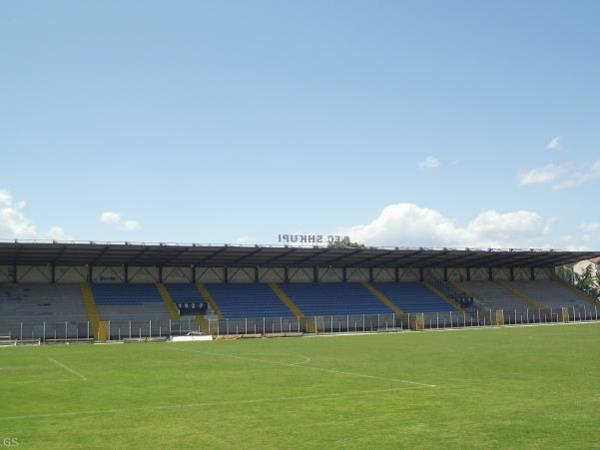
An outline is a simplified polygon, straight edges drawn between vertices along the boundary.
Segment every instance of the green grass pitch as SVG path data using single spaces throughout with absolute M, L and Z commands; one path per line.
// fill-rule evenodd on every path
M 82 345 L 0 348 L 0 440 L 5 448 L 15 439 L 20 448 L 345 448 L 553 448 L 600 448 L 600 357 L 598 351 L 600 324 L 573 325 L 351 336 L 226 341 L 181 344 L 163 343 L 112 345 Z

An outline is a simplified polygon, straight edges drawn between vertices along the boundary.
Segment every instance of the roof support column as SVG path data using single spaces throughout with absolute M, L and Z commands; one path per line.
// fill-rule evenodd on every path
M 533 281 L 535 280 L 535 269 L 534 267 L 530 267 L 530 280 Z
M 196 266 L 194 265 L 191 266 L 192 276 L 192 283 L 196 284 L 195 283 L 197 282 L 197 275 Z
M 56 267 L 54 263 L 52 263 L 51 266 L 51 283 L 54 284 L 56 283 Z
M 259 283 L 259 267 L 257 266 L 255 266 L 254 271 L 254 279 L 255 283 Z
M 288 267 L 284 267 L 284 281 L 285 283 L 289 283 L 289 269 Z
M 228 283 L 229 281 L 229 277 L 228 268 L 226 265 L 224 268 L 224 283 Z
M 342 268 L 342 272 L 343 282 L 346 283 L 347 283 L 347 268 L 345 267 Z
M 511 266 L 510 269 L 510 280 L 513 281 L 515 280 L 514 269 L 515 268 Z
M 374 278 L 373 269 L 372 267 L 369 267 L 369 282 L 372 283 L 374 282 Z
M 16 284 L 18 280 L 17 273 L 17 262 L 13 263 L 13 282 L 14 283 Z
M 492 267 L 488 267 L 488 277 L 489 281 L 493 281 L 493 272 Z
M 129 276 L 128 265 L 126 264 L 123 266 L 124 270 L 124 279 L 125 283 L 129 283 Z
M 472 268 L 468 267 L 466 269 L 466 281 L 471 281 L 471 269 Z
M 159 265 L 158 268 L 158 281 L 159 283 L 163 283 L 163 269 L 162 265 Z
M 90 283 L 92 283 L 93 279 L 93 264 L 89 263 L 91 264 L 88 264 L 88 272 L 87 276 L 88 280 L 86 280 Z
M 444 282 L 447 282 L 448 280 L 448 271 L 447 267 L 444 267 L 443 270 L 443 278 Z
M 315 265 L 313 268 L 313 281 L 314 283 L 318 283 L 318 269 Z
M 400 280 L 399 268 L 397 266 L 395 269 L 395 281 L 397 284 Z
M 419 269 L 419 278 L 420 282 L 423 282 L 424 280 L 424 269 L 425 268 L 421 267 Z

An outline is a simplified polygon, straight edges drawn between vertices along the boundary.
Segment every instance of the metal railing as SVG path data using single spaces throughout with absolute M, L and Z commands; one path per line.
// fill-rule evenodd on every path
M 442 329 L 553 323 L 595 321 L 599 321 L 598 306 L 578 307 L 573 306 L 557 308 L 511 310 L 495 310 L 483 313 L 478 311 L 470 312 L 436 312 L 414 313 L 401 317 L 394 314 L 366 314 L 313 316 L 300 319 L 294 316 L 280 317 L 214 319 L 206 319 L 207 333 L 215 336 L 274 335 L 294 335 L 308 333 L 327 334 L 342 333 L 390 332 L 414 329 Z M 0 325 L 0 341 L 5 340 L 18 343 L 36 342 L 49 343 L 71 341 L 93 342 L 94 338 L 92 327 L 89 321 L 82 322 L 67 320 L 63 322 L 49 321 L 23 321 Z M 143 340 L 157 338 L 166 338 L 200 332 L 195 318 L 171 320 L 162 318 L 138 320 L 128 319 L 108 321 L 108 340 L 120 341 L 130 339 Z

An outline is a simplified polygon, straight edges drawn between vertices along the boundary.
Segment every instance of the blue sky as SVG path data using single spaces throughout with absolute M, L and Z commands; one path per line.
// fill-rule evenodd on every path
M 460 1 L 228 2 L 4 1 L 0 3 L 0 238 L 70 238 L 87 240 L 274 243 L 278 233 L 343 233 L 368 244 L 408 246 L 492 246 L 600 248 L 600 147 L 600 59 L 600 3 L 593 1 Z

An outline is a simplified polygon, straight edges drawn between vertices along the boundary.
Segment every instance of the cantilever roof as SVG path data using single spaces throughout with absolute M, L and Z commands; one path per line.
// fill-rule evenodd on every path
M 529 249 L 442 249 L 412 248 L 341 248 L 307 247 L 249 246 L 214 244 L 201 245 L 197 244 L 82 242 L 5 241 L 0 243 L 0 265 L 84 265 L 175 266 L 282 267 L 332 266 L 337 267 L 484 267 L 495 266 L 532 267 L 557 266 L 600 256 L 600 251 L 581 252 Z

